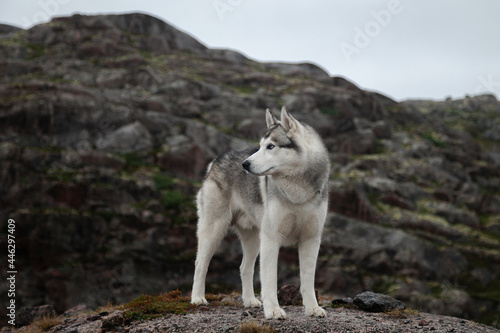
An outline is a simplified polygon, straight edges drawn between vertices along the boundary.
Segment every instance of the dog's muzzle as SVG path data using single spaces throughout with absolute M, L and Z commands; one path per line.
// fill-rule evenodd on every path
M 246 160 L 242 162 L 242 166 L 248 173 L 250 170 L 251 162 L 247 160 Z

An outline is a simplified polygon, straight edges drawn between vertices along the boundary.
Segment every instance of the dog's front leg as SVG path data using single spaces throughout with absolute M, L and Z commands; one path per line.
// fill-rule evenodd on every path
M 264 312 L 266 319 L 284 319 L 286 316 L 285 312 L 279 307 L 277 296 L 277 269 L 279 249 L 280 245 L 278 240 L 269 236 L 265 232 L 261 232 L 260 268 L 261 286 L 261 290 Z
M 314 285 L 316 263 L 320 245 L 320 236 L 316 237 L 312 237 L 299 242 L 299 254 L 300 268 L 301 292 L 306 315 L 320 317 L 325 317 L 326 313 L 324 309 L 319 306 L 316 299 Z

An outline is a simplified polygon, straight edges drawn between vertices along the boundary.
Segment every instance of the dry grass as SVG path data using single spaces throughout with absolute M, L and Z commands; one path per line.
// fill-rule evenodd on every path
M 260 325 L 258 322 L 254 321 L 250 321 L 240 325 L 240 328 L 239 332 L 242 333 L 274 333 L 275 331 L 270 327 L 266 325 Z
M 102 306 L 98 308 L 94 311 L 92 311 L 98 314 L 104 312 L 112 312 L 116 310 L 120 310 L 121 308 L 121 306 L 119 305 L 113 305 L 112 303 L 108 303 L 107 305 Z
M 63 319 L 63 317 L 59 316 L 53 317 L 45 316 L 43 317 L 38 319 L 34 321 L 29 325 L 18 330 L 19 332 L 28 333 L 37 333 L 46 332 L 53 327 L 62 323 Z

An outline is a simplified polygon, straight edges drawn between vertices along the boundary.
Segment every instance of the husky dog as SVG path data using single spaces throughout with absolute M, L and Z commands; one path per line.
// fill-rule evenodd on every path
M 209 165 L 206 177 L 197 196 L 197 205 L 199 219 L 197 233 L 198 245 L 191 304 L 207 304 L 205 297 L 205 279 L 210 260 L 229 228 L 234 227 L 239 235 L 243 250 L 243 257 L 240 269 L 242 284 L 242 296 L 245 307 L 261 307 L 261 302 L 255 297 L 253 285 L 254 265 L 260 251 L 260 266 L 261 294 L 266 318 L 284 319 L 287 315 L 279 306 L 277 296 L 277 270 L 279 247 L 298 243 L 300 267 L 301 292 L 306 315 L 324 317 L 326 312 L 317 303 L 314 287 L 315 270 L 322 232 L 327 212 L 329 171 L 330 165 L 327 151 L 318 134 L 309 126 L 298 121 L 283 107 L 280 120 L 276 119 L 267 108 L 266 113 L 267 130 L 260 142 L 260 148 L 236 152 L 229 152 L 217 158 Z

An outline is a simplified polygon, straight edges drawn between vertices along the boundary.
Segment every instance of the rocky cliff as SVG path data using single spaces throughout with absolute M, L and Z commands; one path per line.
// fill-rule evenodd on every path
M 196 247 L 196 214 L 193 199 L 208 162 L 223 151 L 255 145 L 265 126 L 263 109 L 286 106 L 298 119 L 314 126 L 324 139 L 332 159 L 330 209 L 317 269 L 317 287 L 321 294 L 344 297 L 368 290 L 390 294 L 423 311 L 462 317 L 498 326 L 500 307 L 500 103 L 492 96 L 474 96 L 462 100 L 398 102 L 360 89 L 343 78 L 332 77 L 314 64 L 257 63 L 234 51 L 209 49 L 196 40 L 155 18 L 141 14 L 62 17 L 26 30 L 0 26 L 0 213 L 1 233 L 6 234 L 8 218 L 16 220 L 17 306 L 53 304 L 59 313 L 80 303 L 93 307 L 110 303 L 124 303 L 143 293 L 155 294 L 178 288 L 187 292 L 191 285 Z M 241 252 L 236 236 L 228 236 L 208 270 L 208 290 L 216 292 L 240 289 L 238 270 Z M 283 249 L 280 256 L 279 283 L 298 284 L 298 260 L 295 248 Z M 5 293 L 9 286 L 2 280 L 0 293 Z M 1 237 L 2 249 L 7 238 Z

